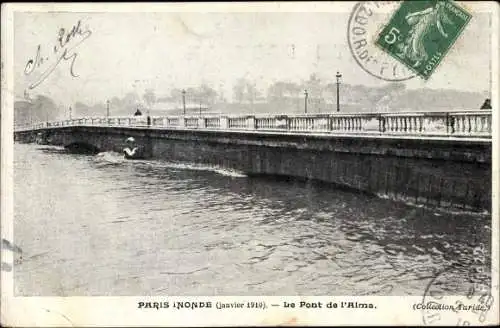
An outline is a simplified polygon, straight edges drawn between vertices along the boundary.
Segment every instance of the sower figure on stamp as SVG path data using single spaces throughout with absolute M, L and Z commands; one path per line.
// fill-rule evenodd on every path
M 453 24 L 444 11 L 444 3 L 438 1 L 435 7 L 431 7 L 424 10 L 408 14 L 405 18 L 409 25 L 412 27 L 405 42 L 398 45 L 400 51 L 397 55 L 404 58 L 405 57 L 415 62 L 412 67 L 417 67 L 423 63 L 428 57 L 427 51 L 424 46 L 424 37 L 429 33 L 432 26 L 436 26 L 441 35 L 447 38 L 448 36 L 443 27 L 442 21 L 448 24 Z

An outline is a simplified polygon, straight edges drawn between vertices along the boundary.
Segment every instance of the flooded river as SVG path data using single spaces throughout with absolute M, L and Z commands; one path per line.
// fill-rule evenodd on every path
M 422 295 L 427 285 L 436 273 L 452 265 L 465 274 L 474 259 L 474 250 L 481 246 L 488 250 L 491 243 L 491 218 L 489 214 L 451 213 L 412 206 L 377 197 L 337 190 L 329 186 L 252 177 L 226 170 L 191 164 L 170 163 L 166 161 L 125 161 L 120 154 L 102 153 L 95 156 L 69 154 L 60 149 L 45 146 L 16 144 L 14 166 L 15 192 L 14 243 L 24 251 L 14 267 L 16 295 L 70 296 L 127 295 Z M 452 278 L 437 288 L 452 293 L 456 284 Z M 490 269 L 490 254 L 487 250 L 486 271 Z

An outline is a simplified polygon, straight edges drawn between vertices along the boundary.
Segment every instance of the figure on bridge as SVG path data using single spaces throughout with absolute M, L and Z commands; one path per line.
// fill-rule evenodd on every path
M 486 109 L 492 109 L 491 103 L 491 99 L 487 98 L 484 102 L 482 106 L 480 108 L 481 110 Z
M 134 116 L 142 116 L 142 113 L 139 109 L 138 107 L 136 111 L 134 114 Z

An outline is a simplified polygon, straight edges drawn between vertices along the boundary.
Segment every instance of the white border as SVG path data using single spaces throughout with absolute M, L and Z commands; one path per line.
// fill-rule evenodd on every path
M 357 324 L 382 325 L 422 325 L 422 312 L 413 310 L 412 305 L 421 301 L 422 297 L 351 297 L 347 296 L 323 297 L 124 297 L 14 297 L 12 272 L 1 271 L 1 324 L 8 326 L 160 326 L 172 325 L 177 326 L 276 325 L 349 325 Z M 293 3 L 276 2 L 272 3 L 240 3 L 189 4 L 181 3 L 162 4 L 158 3 L 138 4 L 81 3 L 75 4 L 2 4 L 2 33 L 1 56 L 2 61 L 1 162 L 1 237 L 13 240 L 13 133 L 13 105 L 14 101 L 13 86 L 13 12 L 18 11 L 74 11 L 97 12 L 107 11 L 120 12 L 155 12 L 178 11 L 237 12 L 255 11 L 270 12 L 282 11 L 289 12 L 350 12 L 355 3 L 349 2 L 329 3 L 325 2 Z M 498 136 L 500 124 L 499 118 L 498 77 L 499 46 L 498 33 L 499 6 L 492 2 L 466 3 L 468 8 L 474 7 L 475 11 L 492 11 L 492 87 L 493 125 L 493 164 L 492 255 L 492 270 L 494 303 L 485 322 L 489 324 L 498 324 L 498 292 L 499 208 Z M 305 300 L 329 302 L 352 301 L 374 303 L 378 309 L 321 309 L 317 310 L 273 308 L 265 310 L 219 310 L 213 309 L 197 310 L 157 309 L 137 310 L 137 304 L 141 301 L 200 301 L 204 300 L 232 302 L 237 301 L 265 301 L 269 307 L 271 303 L 279 303 Z M 443 314 L 443 319 L 439 324 L 456 325 L 456 317 Z M 2 254 L 2 259 L 12 264 L 12 254 Z M 477 320 L 470 323 L 480 324 Z M 464 315 L 465 320 L 469 313 Z

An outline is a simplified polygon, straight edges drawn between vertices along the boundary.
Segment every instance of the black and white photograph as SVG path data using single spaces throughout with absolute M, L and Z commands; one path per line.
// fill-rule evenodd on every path
M 127 320 L 127 315 L 185 318 L 167 325 L 204 325 L 232 324 L 245 325 L 383 324 L 388 325 L 498 325 L 498 35 L 498 5 L 493 2 L 423 1 L 176 3 L 116 3 L 2 4 L 2 258 L 2 326 L 150 325 L 152 321 Z M 116 298 L 129 303 L 109 311 L 115 317 L 102 321 L 69 305 L 76 298 L 86 300 Z M 44 298 L 58 301 L 43 307 Z

